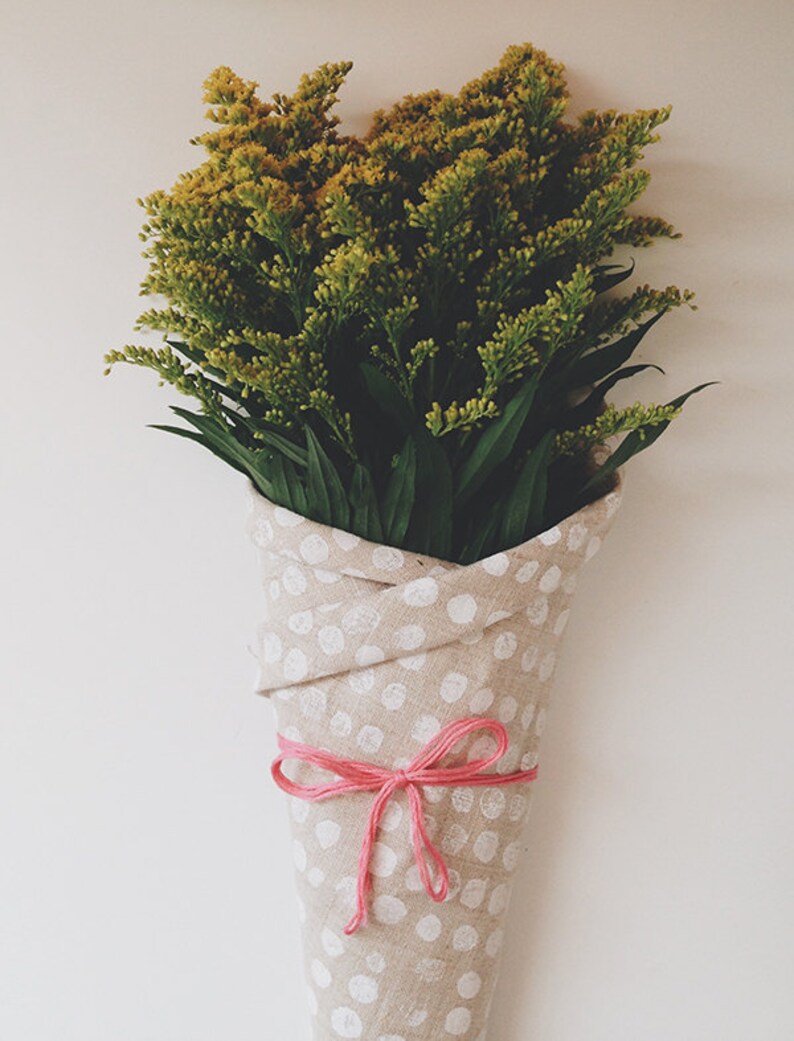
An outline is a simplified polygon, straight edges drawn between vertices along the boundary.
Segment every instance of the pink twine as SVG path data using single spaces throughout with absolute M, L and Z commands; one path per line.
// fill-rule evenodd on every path
M 509 741 L 505 727 L 495 719 L 475 718 L 455 720 L 440 730 L 403 770 L 392 770 L 370 763 L 341 758 L 326 751 L 301 744 L 278 735 L 280 753 L 273 762 L 271 772 L 276 784 L 287 793 L 308 801 L 319 801 L 342 794 L 367 791 L 377 792 L 370 811 L 359 857 L 356 897 L 357 909 L 344 931 L 349 936 L 367 921 L 367 900 L 372 888 L 370 864 L 380 821 L 389 799 L 400 788 L 406 789 L 410 805 L 412 838 L 416 861 L 423 886 L 433 901 L 440 902 L 447 897 L 449 881 L 446 863 L 427 834 L 419 786 L 499 786 L 535 780 L 537 768 L 505 774 L 483 774 L 484 770 L 496 763 L 507 750 Z M 497 738 L 497 749 L 492 755 L 453 767 L 443 767 L 436 765 L 461 739 L 480 729 L 487 729 Z M 336 774 L 342 780 L 314 785 L 303 785 L 289 779 L 282 771 L 282 763 L 289 758 L 301 759 Z M 438 882 L 434 887 L 428 864 L 428 855 L 436 865 Z

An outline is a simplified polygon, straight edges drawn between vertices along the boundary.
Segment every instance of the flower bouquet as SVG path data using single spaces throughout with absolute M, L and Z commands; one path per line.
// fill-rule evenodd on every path
M 449 1036 L 483 1041 L 551 682 L 579 568 L 598 550 L 620 501 L 623 464 L 658 438 L 699 386 L 663 404 L 614 405 L 606 398 L 618 383 L 656 366 L 634 360 L 642 339 L 664 314 L 694 297 L 674 286 L 613 292 L 635 269 L 609 260 L 618 246 L 642 247 L 679 234 L 662 218 L 627 213 L 650 179 L 636 164 L 671 110 L 585 112 L 567 123 L 564 67 L 529 44 L 509 48 L 498 65 L 452 95 L 431 90 L 377 113 L 365 137 L 342 135 L 332 110 L 350 63 L 327 64 L 302 79 L 295 93 L 261 101 L 255 87 L 222 66 L 206 79 L 205 98 L 215 128 L 193 140 L 207 151 L 201 166 L 143 200 L 148 271 L 141 290 L 165 301 L 141 315 L 139 326 L 164 333 L 164 345 L 110 351 L 106 361 L 146 366 L 197 403 L 195 409 L 172 408 L 185 425 L 158 427 L 203 445 L 247 477 L 251 493 L 250 535 L 258 546 L 268 611 L 260 632 L 260 692 L 273 698 L 280 737 L 272 778 L 289 795 L 314 1040 L 436 1041 Z

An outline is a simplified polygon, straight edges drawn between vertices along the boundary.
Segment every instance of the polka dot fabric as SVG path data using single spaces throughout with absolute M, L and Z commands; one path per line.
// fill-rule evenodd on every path
M 469 715 L 496 719 L 505 725 L 511 742 L 495 772 L 531 769 L 536 764 L 549 691 L 579 569 L 598 550 L 621 500 L 620 480 L 612 492 L 529 541 L 467 567 L 370 542 L 274 506 L 251 488 L 250 535 L 259 548 L 267 614 L 258 634 L 259 693 L 273 697 L 280 734 L 345 758 L 373 762 L 393 770 L 403 768 L 445 724 Z M 484 1041 L 515 869 L 518 863 L 532 783 L 505 787 L 425 787 L 422 792 L 427 831 L 446 859 L 451 883 L 446 900 L 435 904 L 424 890 L 414 858 L 406 792 L 395 792 L 381 822 L 371 866 L 373 883 L 367 924 L 349 937 L 342 932 L 354 909 L 358 858 L 372 794 L 358 792 L 311 804 L 289 795 L 309 1003 L 315 1041 L 362 1038 L 366 1041 Z M 467 738 L 445 766 L 490 754 L 492 737 L 482 731 Z M 303 785 L 335 779 L 306 762 L 290 760 L 285 771 Z

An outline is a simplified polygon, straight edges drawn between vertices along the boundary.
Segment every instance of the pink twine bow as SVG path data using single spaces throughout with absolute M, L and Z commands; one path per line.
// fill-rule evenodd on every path
M 356 896 L 357 910 L 343 931 L 349 936 L 367 921 L 367 898 L 373 888 L 370 866 L 379 824 L 389 799 L 399 789 L 406 789 L 410 806 L 412 839 L 416 861 L 423 886 L 430 897 L 438 903 L 446 899 L 449 883 L 448 870 L 444 859 L 427 834 L 420 790 L 420 786 L 499 786 L 535 780 L 537 768 L 505 774 L 483 774 L 506 753 L 509 742 L 506 728 L 497 720 L 477 717 L 454 721 L 440 730 L 403 770 L 392 770 L 370 763 L 341 758 L 326 751 L 301 744 L 278 735 L 280 753 L 272 763 L 271 772 L 276 784 L 287 793 L 308 801 L 319 801 L 342 794 L 369 791 L 377 792 L 369 813 L 359 858 Z M 460 766 L 442 767 L 437 764 L 461 739 L 480 729 L 489 730 L 497 739 L 497 748 L 490 756 L 474 760 Z M 289 758 L 301 759 L 336 774 L 341 780 L 315 785 L 303 785 L 289 779 L 282 771 L 282 763 Z M 433 884 L 428 863 L 428 855 L 436 865 L 438 884 Z

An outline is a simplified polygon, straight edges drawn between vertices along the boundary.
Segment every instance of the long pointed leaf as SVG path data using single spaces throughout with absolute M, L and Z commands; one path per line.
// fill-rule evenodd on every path
M 219 447 L 213 444 L 202 434 L 182 428 L 161 424 L 149 424 L 150 428 L 172 433 L 201 445 L 217 457 L 241 473 L 250 478 L 260 492 L 271 501 L 275 501 L 273 485 L 261 471 L 252 466 L 245 465 Z
M 502 518 L 500 531 L 501 539 L 506 546 L 515 546 L 524 540 L 527 531 L 540 525 L 545 510 L 547 489 L 547 474 L 556 435 L 556 431 L 549 429 L 531 451 L 522 467 L 513 491 L 507 501 Z
M 473 534 L 460 553 L 460 563 L 465 564 L 473 563 L 482 558 L 489 555 L 489 551 L 498 528 L 498 514 L 493 510 L 486 521 L 478 525 Z
M 413 438 L 408 438 L 396 461 L 384 498 L 382 519 L 386 541 L 392 545 L 400 545 L 407 532 L 416 497 L 416 480 L 417 462 L 416 445 Z
M 307 453 L 307 504 L 315 520 L 346 529 L 349 521 L 349 506 L 344 487 L 336 469 L 311 428 L 306 427 Z
M 595 383 L 624 364 L 632 355 L 647 332 L 667 311 L 661 310 L 645 322 L 639 325 L 624 337 L 584 355 L 571 365 L 565 376 L 565 382 L 570 386 L 585 386 Z
M 628 434 L 600 468 L 593 475 L 580 490 L 582 495 L 589 493 L 629 459 L 655 442 L 668 427 L 671 421 L 670 419 L 654 425 L 648 425 Z M 666 404 L 676 408 L 681 406 L 692 396 L 719 381 L 712 381 L 700 385 L 672 400 Z
M 664 374 L 664 370 L 657 365 L 651 364 L 640 364 L 632 366 L 628 366 L 613 373 L 596 386 L 584 401 L 572 408 L 565 418 L 564 429 L 574 429 L 592 421 L 596 414 L 607 393 L 620 381 L 634 376 L 645 370 L 652 369 Z
M 383 530 L 380 519 L 376 494 L 369 471 L 361 464 L 357 463 L 354 468 L 352 479 L 350 497 L 352 508 L 352 530 L 366 539 L 379 542 L 383 540 Z
M 631 265 L 628 269 L 624 269 L 618 264 L 613 264 L 601 265 L 595 269 L 594 274 L 593 289 L 597 295 L 608 290 L 628 279 L 633 273 L 635 266 L 634 258 L 631 258 Z
M 407 434 L 417 426 L 417 416 L 409 401 L 402 393 L 394 381 L 389 378 L 379 369 L 369 363 L 361 363 L 360 369 L 370 395 L 382 413 L 395 424 L 402 433 Z
M 446 560 L 451 553 L 453 529 L 453 481 L 452 472 L 446 453 L 437 439 L 425 427 L 414 435 L 417 456 L 416 499 L 409 534 L 411 546 L 420 547 L 420 551 Z
M 532 407 L 537 387 L 535 382 L 527 382 L 506 406 L 501 416 L 489 424 L 479 438 L 472 453 L 461 469 L 455 497 L 456 508 L 460 508 L 476 493 L 498 465 L 506 459 L 512 450 Z

